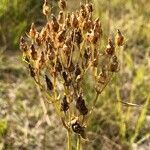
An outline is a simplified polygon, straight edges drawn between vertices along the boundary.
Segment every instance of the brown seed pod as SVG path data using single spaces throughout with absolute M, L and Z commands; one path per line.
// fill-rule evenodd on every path
M 64 22 L 64 15 L 63 11 L 60 11 L 58 17 L 58 22 L 59 24 L 63 24 Z
M 64 11 L 66 8 L 67 7 L 66 0 L 60 0 L 58 4 L 60 9 Z
M 35 41 L 39 47 L 42 43 L 42 41 L 39 33 L 37 32 L 36 31 Z
M 106 54 L 111 55 L 113 55 L 115 50 L 114 44 L 113 43 L 111 39 L 109 37 L 108 44 L 105 51 L 106 51 Z
M 87 115 L 88 111 L 87 107 L 85 106 L 85 102 L 81 95 L 77 98 L 76 103 L 76 107 L 82 115 Z
M 32 44 L 30 47 L 31 53 L 31 57 L 33 60 L 37 60 L 38 57 L 37 52 L 35 49 L 34 45 Z
M 75 13 L 72 13 L 71 18 L 71 26 L 74 28 L 78 28 L 79 24 L 78 20 Z
M 52 18 L 51 27 L 54 32 L 57 32 L 59 29 L 59 25 L 56 18 L 54 14 L 52 14 L 51 17 Z
M 50 12 L 50 8 L 48 4 L 48 2 L 49 1 L 45 0 L 43 6 L 43 13 L 46 17 Z
M 63 30 L 59 32 L 57 36 L 57 38 L 60 43 L 64 41 L 65 39 L 65 35 L 66 31 L 64 30 Z
M 66 114 L 66 112 L 69 108 L 69 102 L 68 104 L 67 99 L 66 95 L 65 95 L 61 103 L 61 111 L 64 111 Z
M 116 43 L 118 46 L 122 46 L 124 41 L 124 38 L 122 34 L 118 28 L 116 38 Z
M 32 23 L 31 28 L 29 32 L 29 37 L 32 39 L 34 39 L 37 31 L 36 30 L 35 25 L 36 24 Z
M 119 64 L 116 56 L 115 55 L 112 57 L 112 61 L 110 65 L 110 71 L 113 72 L 117 72 L 118 70 L 118 68 Z
M 93 7 L 92 3 L 90 3 L 86 4 L 85 8 L 86 6 L 86 10 L 88 13 L 92 13 L 93 11 Z
M 77 45 L 77 46 L 81 46 L 80 45 L 83 40 L 82 36 L 81 31 L 82 30 L 79 29 L 75 30 L 75 34 L 74 41 Z
M 49 79 L 47 75 L 45 75 L 45 79 L 46 81 L 47 87 L 50 91 L 53 90 L 54 86 L 53 88 L 53 84 L 50 79 Z
M 80 125 L 79 121 L 76 119 L 75 119 L 71 121 L 71 125 L 72 129 L 75 133 L 80 135 L 83 139 L 86 139 L 85 128 L 85 127 Z

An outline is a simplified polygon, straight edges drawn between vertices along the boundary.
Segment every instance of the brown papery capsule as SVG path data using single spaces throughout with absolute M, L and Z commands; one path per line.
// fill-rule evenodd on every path
M 82 36 L 81 31 L 80 29 L 76 30 L 75 29 L 75 33 L 74 42 L 77 44 L 78 48 L 83 40 Z
M 40 36 L 38 32 L 36 32 L 35 41 L 39 47 L 42 43 L 42 41 Z
M 118 28 L 116 37 L 115 41 L 116 39 L 116 43 L 118 46 L 122 46 L 124 41 L 124 37 Z
M 32 44 L 30 48 L 31 52 L 31 56 L 33 60 L 37 60 L 38 54 L 37 56 L 37 51 L 35 49 L 34 45 Z
M 45 0 L 43 6 L 43 13 L 45 16 L 49 16 L 48 15 L 50 12 L 50 6 L 49 8 L 48 2 L 49 1 Z
M 31 28 L 29 32 L 29 37 L 33 39 L 34 39 L 37 31 L 36 30 L 35 25 L 36 24 L 32 23 Z
M 64 30 L 63 30 L 59 32 L 57 36 L 58 42 L 60 42 L 60 43 L 64 41 L 65 39 L 65 35 L 66 31 Z
M 50 91 L 53 90 L 54 86 L 53 88 L 53 84 L 50 79 L 49 79 L 47 75 L 45 75 L 45 79 L 46 81 L 47 87 Z
M 92 13 L 93 11 L 93 6 L 90 2 L 89 4 L 86 4 L 86 10 L 88 13 Z
M 77 98 L 76 103 L 76 107 L 82 115 L 87 115 L 88 111 L 87 107 L 85 106 L 85 102 L 81 95 Z
M 86 139 L 85 130 L 84 131 L 85 127 L 81 126 L 79 122 L 77 121 L 72 121 L 71 123 L 72 129 L 75 133 L 79 134 L 83 139 Z
M 111 39 L 109 39 L 108 42 L 108 44 L 106 48 L 106 54 L 111 55 L 113 55 L 115 50 L 114 44 L 113 43 Z
M 78 20 L 75 14 L 73 13 L 72 12 L 71 19 L 71 26 L 75 28 L 76 28 L 80 25 L 79 24 Z
M 59 25 L 56 18 L 54 14 L 51 15 L 52 20 L 51 25 L 53 31 L 56 32 L 59 30 Z
M 61 111 L 64 111 L 66 114 L 66 112 L 69 108 L 69 102 L 68 104 L 67 99 L 66 95 L 65 95 L 61 103 Z
M 116 56 L 115 55 L 112 57 L 112 61 L 110 65 L 110 71 L 113 72 L 117 72 L 118 70 L 118 68 L 119 64 Z
M 67 7 L 66 0 L 60 0 L 58 4 L 60 9 L 64 11 L 66 8 Z
M 59 24 L 63 24 L 64 22 L 64 15 L 63 11 L 60 11 L 58 16 L 58 20 Z

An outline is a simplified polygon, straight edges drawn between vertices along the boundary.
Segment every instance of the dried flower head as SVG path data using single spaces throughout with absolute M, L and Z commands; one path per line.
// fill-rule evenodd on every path
M 41 30 L 38 32 L 33 22 L 27 38 L 27 40 L 21 36 L 20 43 L 20 48 L 23 52 L 23 56 L 26 63 L 27 62 L 31 76 L 40 87 L 43 93 L 47 93 L 52 101 L 56 110 L 60 117 L 65 128 L 70 132 L 71 128 L 74 133 L 75 133 L 82 137 L 82 138 L 86 138 L 85 129 L 86 120 L 83 118 L 87 117 L 88 119 L 89 112 L 92 106 L 95 106 L 98 97 L 105 88 L 112 77 L 112 73 L 117 72 L 119 68 L 119 58 L 115 50 L 115 46 L 122 46 L 124 38 L 119 29 L 118 30 L 115 43 L 109 37 L 105 50 L 100 50 L 101 41 L 102 37 L 102 28 L 101 23 L 99 18 L 95 19 L 92 14 L 94 8 L 91 3 L 84 4 L 80 4 L 80 10 L 73 13 L 67 12 L 67 7 L 66 0 L 60 0 L 59 3 L 60 11 L 57 17 L 52 13 L 50 19 L 47 17 L 47 22 Z M 94 88 L 96 94 L 94 99 L 90 101 L 87 101 L 85 87 L 84 89 L 85 83 L 89 81 L 85 80 L 88 75 L 94 80 Z M 43 7 L 43 15 L 50 16 L 50 8 L 48 4 L 47 0 L 45 0 Z M 67 118 L 71 118 L 74 117 L 76 118 L 72 120 Z M 57 100 L 57 104 L 53 103 Z

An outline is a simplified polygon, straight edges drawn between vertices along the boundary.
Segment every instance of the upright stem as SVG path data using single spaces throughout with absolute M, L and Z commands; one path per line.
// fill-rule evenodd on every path
M 78 135 L 77 142 L 77 150 L 81 150 L 81 139 L 80 135 Z
M 71 146 L 71 134 L 69 130 L 67 130 L 67 150 L 71 150 L 72 149 Z

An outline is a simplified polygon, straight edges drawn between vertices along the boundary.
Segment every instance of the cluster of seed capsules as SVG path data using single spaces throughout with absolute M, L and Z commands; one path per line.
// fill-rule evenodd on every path
M 102 90 L 107 84 L 112 73 L 118 71 L 119 65 L 118 59 L 115 53 L 115 46 L 122 46 L 124 38 L 119 30 L 118 31 L 115 43 L 112 39 L 108 39 L 108 44 L 104 50 L 100 51 L 99 48 L 101 43 L 102 33 L 101 24 L 98 18 L 93 20 L 93 4 L 89 3 L 85 4 L 80 4 L 80 8 L 79 11 L 73 12 L 71 13 L 67 11 L 67 4 L 66 0 L 59 0 L 59 6 L 60 10 L 57 17 L 53 14 L 50 13 L 51 8 L 46 0 L 45 0 L 43 7 L 43 14 L 47 17 L 47 22 L 45 26 L 39 31 L 36 27 L 34 23 L 31 25 L 31 29 L 27 35 L 27 38 L 21 37 L 20 43 L 20 47 L 23 52 L 23 57 L 29 68 L 30 74 L 36 82 L 41 88 L 41 90 L 45 90 L 49 95 L 53 101 L 59 104 L 59 110 L 65 117 L 60 116 L 64 120 L 63 122 L 67 128 L 71 130 L 85 138 L 84 117 L 88 115 L 89 112 L 85 98 L 86 93 L 83 92 L 83 80 L 87 80 L 84 77 L 87 73 L 93 75 L 95 82 L 94 88 L 97 94 L 100 94 Z M 72 119 L 68 119 L 66 116 L 71 114 Z

